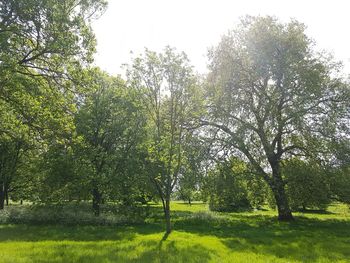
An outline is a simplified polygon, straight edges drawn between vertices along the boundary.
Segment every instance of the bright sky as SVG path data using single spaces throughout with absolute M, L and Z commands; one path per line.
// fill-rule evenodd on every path
M 96 59 L 96 64 L 111 74 L 123 74 L 122 64 L 130 62 L 131 55 L 130 50 L 137 54 L 142 53 L 145 47 L 155 51 L 160 51 L 167 45 L 174 47 L 179 51 L 184 51 L 190 59 L 192 64 L 199 73 L 206 72 L 207 60 L 206 56 L 208 48 L 217 44 L 222 36 L 237 23 L 240 17 L 246 15 L 273 15 L 286 22 L 292 17 L 308 25 L 307 34 L 316 41 L 318 48 L 332 52 L 336 59 L 343 61 L 346 73 L 350 75 L 350 0 L 344 0 L 259 0 L 147 0 L 109 0 L 108 9 L 102 17 L 92 24 L 98 41 Z

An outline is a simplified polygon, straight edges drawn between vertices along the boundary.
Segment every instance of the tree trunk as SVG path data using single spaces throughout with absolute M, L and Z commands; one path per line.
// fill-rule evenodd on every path
M 191 207 L 191 198 L 188 199 L 188 203 Z
M 0 210 L 3 210 L 4 208 L 5 194 L 4 187 L 4 183 L 0 183 Z
M 171 225 L 170 208 L 170 198 L 167 198 L 165 201 L 165 205 L 164 209 L 166 224 L 166 232 L 168 235 L 171 231 Z
M 294 220 L 288 201 L 284 186 L 284 183 L 280 174 L 277 170 L 277 172 L 273 170 L 273 177 L 272 179 L 271 186 L 275 199 L 278 210 L 278 220 L 283 221 L 290 221 Z
M 97 185 L 94 185 L 92 192 L 92 205 L 93 211 L 95 216 L 99 216 L 100 214 L 100 209 L 101 197 L 101 193 L 100 193 Z

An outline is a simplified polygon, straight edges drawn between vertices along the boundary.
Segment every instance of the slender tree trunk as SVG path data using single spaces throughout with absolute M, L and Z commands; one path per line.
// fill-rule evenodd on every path
M 0 210 L 3 210 L 4 209 L 5 193 L 4 188 L 4 184 L 2 181 L 0 184 Z
M 170 196 L 166 196 L 164 200 L 164 198 L 162 198 L 163 209 L 165 218 L 166 229 L 166 233 L 167 235 L 170 234 L 171 230 L 170 212 Z
M 294 220 L 288 201 L 284 186 L 284 182 L 283 182 L 279 169 L 273 169 L 273 176 L 271 184 L 271 186 L 275 199 L 278 211 L 278 220 L 283 221 L 290 221 Z
M 191 207 L 191 198 L 188 199 L 188 203 Z
M 20 205 L 23 205 L 23 200 L 21 198 L 20 203 Z
M 170 207 L 170 197 L 167 197 L 165 201 L 165 205 L 164 209 L 166 224 L 166 232 L 168 235 L 171 231 L 171 224 Z
M 95 185 L 93 186 L 92 195 L 92 205 L 93 211 L 95 216 L 99 216 L 100 214 L 100 209 L 101 197 L 101 193 L 100 193 L 97 185 Z

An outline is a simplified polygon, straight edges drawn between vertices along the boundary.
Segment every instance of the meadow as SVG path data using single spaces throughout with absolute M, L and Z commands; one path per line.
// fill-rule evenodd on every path
M 333 204 L 325 211 L 310 211 L 302 213 L 295 213 L 296 220 L 292 222 L 278 222 L 276 218 L 276 212 L 269 210 L 238 213 L 214 213 L 209 211 L 207 205 L 202 203 L 195 203 L 191 205 L 180 202 L 176 202 L 172 204 L 173 230 L 169 236 L 164 236 L 164 225 L 161 208 L 157 204 L 149 207 L 148 215 L 143 222 L 115 222 L 103 224 L 75 223 L 60 224 L 56 223 L 1 223 L 0 228 L 0 262 L 157 262 L 312 262 L 350 262 L 350 212 L 347 206 L 340 204 Z

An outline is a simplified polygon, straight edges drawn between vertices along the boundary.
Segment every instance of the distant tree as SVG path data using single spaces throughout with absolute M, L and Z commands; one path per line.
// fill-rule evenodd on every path
M 253 172 L 251 168 L 249 168 L 249 172 L 247 176 L 244 179 L 246 183 L 247 193 L 247 198 L 252 208 L 257 209 L 262 209 L 265 204 L 268 203 L 269 205 L 269 199 L 271 199 L 271 191 L 266 183 L 262 178 L 257 176 Z
M 148 152 L 149 170 L 150 177 L 157 190 L 158 195 L 162 202 L 166 223 L 166 232 L 171 233 L 170 208 L 171 195 L 176 185 L 184 163 L 184 148 L 191 136 L 192 131 L 185 128 L 187 124 L 196 112 L 196 79 L 189 64 L 187 57 L 184 53 L 177 53 L 172 49 L 167 47 L 162 54 L 146 50 L 144 55 L 138 57 L 133 60 L 133 64 L 128 68 L 128 80 L 130 86 L 136 88 L 139 92 L 139 99 L 143 106 L 148 117 L 148 138 L 145 145 Z
M 197 182 L 198 176 L 192 171 L 188 170 L 180 175 L 180 177 L 178 181 L 178 184 L 176 189 L 178 194 L 178 197 L 180 200 L 187 201 L 189 205 L 191 205 L 193 201 L 198 190 L 198 180 Z
M 209 178 L 211 186 L 210 195 L 210 199 L 209 206 L 211 210 L 218 211 L 224 211 L 228 212 L 246 210 L 252 208 L 248 199 L 248 194 L 246 182 L 247 182 L 246 178 L 249 171 L 246 164 L 242 161 L 236 158 L 231 159 L 217 164 L 209 174 Z
M 350 125 L 344 126 L 343 133 L 348 136 L 346 139 L 338 141 L 332 144 L 332 149 L 335 153 L 335 158 L 328 164 L 329 166 L 328 173 L 330 177 L 330 182 L 331 192 L 332 198 L 338 201 L 346 203 L 350 206 Z M 349 111 L 350 113 L 350 106 Z
M 178 195 L 178 198 L 191 204 L 191 201 L 194 200 L 199 201 L 201 198 L 202 193 L 201 193 L 203 182 L 206 172 L 205 168 L 208 157 L 208 152 L 207 145 L 202 141 L 198 133 L 193 132 L 192 135 L 187 142 L 183 147 L 184 151 L 183 162 L 182 168 L 180 172 L 178 182 L 176 186 L 176 190 Z
M 315 162 L 308 162 L 295 158 L 283 162 L 282 169 L 282 174 L 286 182 L 287 193 L 290 204 L 293 209 L 303 208 L 302 209 L 310 208 L 325 209 L 330 202 L 330 187 L 329 176 L 326 172 L 325 168 L 323 168 Z
M 332 197 L 334 200 L 348 204 L 350 208 L 350 167 L 348 164 L 347 166 L 339 167 L 336 169 L 332 169 L 332 171 L 330 171 L 331 179 L 331 185 L 330 183 Z
M 329 58 L 314 52 L 312 42 L 305 34 L 305 26 L 295 21 L 284 24 L 271 17 L 245 17 L 237 27 L 224 36 L 218 46 L 211 50 L 207 92 L 208 100 L 208 117 L 202 120 L 202 124 L 216 131 L 216 140 L 231 147 L 232 154 L 239 156 L 250 162 L 257 175 L 262 177 L 272 190 L 277 206 L 279 220 L 289 220 L 293 219 L 285 188 L 286 183 L 283 178 L 281 171 L 281 162 L 293 155 L 300 155 L 316 157 L 321 153 L 328 151 L 327 142 L 337 135 L 337 123 L 343 116 L 349 102 L 348 88 L 340 79 L 335 77 L 338 69 L 337 65 Z

